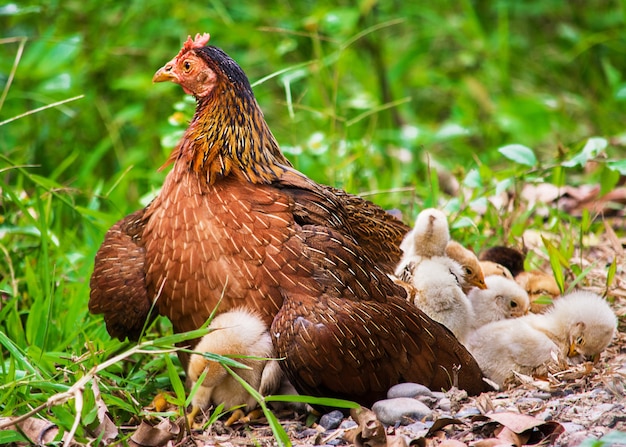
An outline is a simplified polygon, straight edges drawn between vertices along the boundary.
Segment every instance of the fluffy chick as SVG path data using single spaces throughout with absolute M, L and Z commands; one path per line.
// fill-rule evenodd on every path
M 463 287 L 463 292 L 467 294 L 471 290 L 475 287 L 479 289 L 484 289 L 487 287 L 485 283 L 485 278 L 477 256 L 470 250 L 464 247 L 456 241 L 450 240 L 447 245 L 445 251 L 446 255 L 460 264 L 463 270 L 465 283 Z
M 606 301 L 599 296 L 590 292 L 578 291 L 561 298 L 544 314 L 530 314 L 516 319 L 496 321 L 481 327 L 469 335 L 466 346 L 475 358 L 486 376 L 501 386 L 514 376 L 513 371 L 528 375 L 542 375 L 546 373 L 549 365 L 558 366 L 567 362 L 576 363 L 586 360 L 597 360 L 600 354 L 612 340 L 617 326 L 617 319 Z
M 480 260 L 479 263 L 485 277 L 494 275 L 498 276 L 502 276 L 509 279 L 514 280 L 513 276 L 509 270 L 504 266 L 498 263 L 492 261 L 488 261 Z
M 473 318 L 472 305 L 462 290 L 463 278 L 463 270 L 457 262 L 445 256 L 436 256 L 429 259 L 424 259 L 417 267 L 414 273 L 413 282 L 416 292 L 414 304 L 434 320 L 446 326 L 463 343 L 470 330 L 469 323 Z
M 529 297 L 525 290 L 513 280 L 500 276 L 492 275 L 485 278 L 487 288 L 483 290 L 474 288 L 468 294 L 468 298 L 471 302 L 474 313 L 473 328 L 476 329 L 491 322 L 505 319 L 521 317 L 528 312 L 530 305 Z
M 525 253 L 524 253 L 517 249 L 505 246 L 494 246 L 480 253 L 479 259 L 482 261 L 491 261 L 502 265 L 506 267 L 514 277 L 524 270 Z
M 555 279 L 552 275 L 536 270 L 531 271 L 525 271 L 518 274 L 515 279 L 518 284 L 525 289 L 529 296 L 530 300 L 530 310 L 534 313 L 543 313 L 550 307 L 550 303 L 542 302 L 541 298 L 547 297 L 551 300 L 558 298 L 561 292 Z
M 400 246 L 403 253 L 401 260 L 396 267 L 395 274 L 398 278 L 404 281 L 409 282 L 417 265 L 424 259 L 430 258 L 434 256 L 441 256 L 445 255 L 445 249 L 450 239 L 448 223 L 445 214 L 439 210 L 432 208 L 428 208 L 421 211 L 418 215 L 413 229 L 406 234 Z
M 267 326 L 258 315 L 247 309 L 239 308 L 217 315 L 208 327 L 212 330 L 202 338 L 195 348 L 196 352 L 265 358 L 273 358 L 273 345 Z M 188 369 L 188 376 L 194 386 L 203 372 L 207 369 L 207 375 L 192 399 L 192 410 L 188 417 L 190 423 L 201 409 L 205 409 L 212 405 L 224 404 L 225 409 L 243 405 L 245 410 L 252 410 L 256 405 L 256 401 L 231 374 L 226 371 L 219 363 L 208 359 L 202 355 L 193 353 L 190 358 Z M 271 394 L 280 385 L 282 373 L 277 361 L 246 358 L 234 359 L 251 369 L 235 369 L 236 373 L 255 389 L 263 395 Z

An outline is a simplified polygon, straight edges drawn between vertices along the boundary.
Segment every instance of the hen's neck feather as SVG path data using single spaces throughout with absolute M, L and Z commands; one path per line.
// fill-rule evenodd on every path
M 180 171 L 193 171 L 206 178 L 207 184 L 212 184 L 220 179 L 229 175 L 240 177 L 252 183 L 271 183 L 279 179 L 282 173 L 291 166 L 280 150 L 278 144 L 270 130 L 252 93 L 235 85 L 218 83 L 215 89 L 204 98 L 199 99 L 193 119 L 180 142 L 170 156 L 168 163 L 173 162 L 177 165 L 181 162 L 187 168 Z

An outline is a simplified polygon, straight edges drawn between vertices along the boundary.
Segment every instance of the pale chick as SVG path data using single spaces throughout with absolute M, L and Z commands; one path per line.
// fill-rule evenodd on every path
M 592 292 L 578 291 L 562 297 L 544 314 L 531 314 L 515 319 L 496 321 L 481 327 L 469 335 L 466 346 L 478 362 L 485 376 L 502 387 L 514 377 L 513 371 L 527 375 L 545 375 L 549 369 L 588 360 L 596 361 L 601 353 L 610 343 L 616 331 L 617 325 L 617 318 L 605 300 Z
M 479 262 L 478 258 L 475 253 L 453 240 L 450 240 L 447 245 L 445 251 L 446 255 L 460 264 L 463 269 L 465 284 L 462 289 L 466 294 L 475 287 L 479 289 L 485 289 L 486 287 L 484 274 Z
M 217 315 L 208 327 L 212 330 L 202 338 L 194 350 L 201 353 L 212 353 L 222 355 L 247 356 L 268 359 L 273 358 L 273 345 L 267 326 L 257 314 L 247 309 L 239 308 Z M 191 426 L 196 414 L 212 405 L 224 404 L 225 409 L 243 405 L 245 410 L 250 411 L 256 406 L 257 402 L 229 372 L 217 362 L 208 359 L 202 355 L 193 353 L 190 357 L 188 369 L 188 377 L 194 386 L 203 372 L 207 369 L 207 375 L 192 399 L 192 410 L 188 417 Z M 279 387 L 282 379 L 282 372 L 276 360 L 266 360 L 238 357 L 234 359 L 251 369 L 235 368 L 232 370 L 263 395 L 271 394 Z M 243 416 L 243 412 L 237 411 L 227 422 L 232 423 Z
M 418 215 L 413 229 L 406 234 L 400 246 L 403 255 L 395 270 L 396 277 L 404 281 L 409 282 L 417 265 L 424 259 L 428 259 L 434 256 L 444 256 L 446 247 L 450 239 L 448 223 L 446 216 L 442 211 L 432 208 L 428 208 L 421 211 Z
M 538 313 L 543 313 L 551 306 L 550 302 L 558 298 L 562 294 L 554 277 L 554 276 L 544 272 L 536 270 L 520 272 L 515 278 L 516 282 L 525 289 L 529 296 L 531 302 L 530 307 L 531 312 Z
M 488 261 L 480 260 L 479 263 L 485 277 L 494 275 L 501 276 L 508 278 L 512 280 L 514 279 L 511 273 L 508 268 L 507 268 L 501 264 L 492 261 Z
M 457 262 L 445 256 L 436 256 L 429 259 L 424 259 L 415 270 L 412 283 L 416 290 L 414 304 L 431 318 L 445 326 L 463 343 L 469 332 L 473 314 L 471 303 L 462 289 L 463 279 L 463 270 Z
M 520 317 L 528 313 L 530 305 L 529 297 L 525 290 L 512 279 L 509 279 L 503 276 L 491 275 L 485 278 L 487 288 L 483 290 L 475 288 L 468 293 L 468 298 L 471 302 L 474 313 L 474 318 L 472 324 L 473 330 L 493 321 Z

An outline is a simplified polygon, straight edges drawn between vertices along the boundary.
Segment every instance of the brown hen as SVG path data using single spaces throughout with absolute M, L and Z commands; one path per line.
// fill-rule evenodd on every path
M 207 34 L 188 40 L 179 54 L 155 74 L 154 82 L 173 81 L 197 99 L 197 109 L 188 129 L 169 159 L 174 165 L 156 199 L 144 210 L 127 217 L 110 229 L 96 258 L 91 284 L 90 311 L 103 313 L 112 336 L 136 338 L 147 321 L 150 304 L 155 300 L 158 313 L 169 317 L 176 332 L 199 328 L 219 303 L 219 313 L 241 306 L 257 311 L 271 328 L 274 348 L 284 370 L 298 391 L 313 395 L 345 397 L 366 404 L 385 396 L 388 387 L 401 381 L 415 381 L 437 389 L 451 387 L 458 366 L 458 385 L 474 395 L 488 388 L 474 359 L 447 329 L 429 319 L 405 300 L 405 291 L 388 277 L 401 256 L 399 245 L 409 228 L 371 202 L 330 187 L 319 185 L 291 167 L 266 124 L 244 72 L 224 51 L 209 45 Z

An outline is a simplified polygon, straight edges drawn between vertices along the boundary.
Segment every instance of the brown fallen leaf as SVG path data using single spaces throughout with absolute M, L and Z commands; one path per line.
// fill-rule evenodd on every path
M 33 444 L 40 445 L 51 443 L 59 433 L 59 429 L 56 425 L 49 421 L 33 417 L 28 417 L 28 418 L 19 422 L 13 426 L 9 426 L 8 429 L 11 430 L 19 429 Z M 0 418 L 0 422 L 7 422 L 10 420 L 16 418 Z
M 489 439 L 484 439 L 476 441 L 477 442 L 472 443 L 472 447 L 505 447 L 503 446 L 511 447 L 513 444 L 508 443 L 500 439 L 494 438 L 487 438 Z
M 106 445 L 110 444 L 111 441 L 117 437 L 120 432 L 109 416 L 107 407 L 105 403 L 102 399 L 96 377 L 92 382 L 92 389 L 94 394 L 95 402 L 97 409 L 97 417 L 99 424 L 93 429 L 96 436 L 100 438 L 102 443 Z
M 160 423 L 155 426 L 151 426 L 148 422 L 142 421 L 140 425 L 130 439 L 134 446 L 149 447 L 156 447 L 164 445 L 168 441 L 177 437 L 180 433 L 180 427 L 168 419 L 163 419 Z
M 407 443 L 403 436 L 387 436 L 384 425 L 377 418 L 374 412 L 364 407 L 361 407 L 356 409 L 352 409 L 350 413 L 352 418 L 357 422 L 358 426 L 356 430 L 346 431 L 343 437 L 346 441 L 352 443 L 357 447 L 407 447 Z
M 485 415 L 488 418 L 499 423 L 519 437 L 519 442 L 524 444 L 512 444 L 515 445 L 529 445 L 541 443 L 547 441 L 552 442 L 564 432 L 564 427 L 559 423 L 552 421 L 544 421 L 527 415 L 510 412 L 498 412 Z M 515 438 L 505 431 L 504 434 L 500 431 L 500 435 L 507 440 Z

